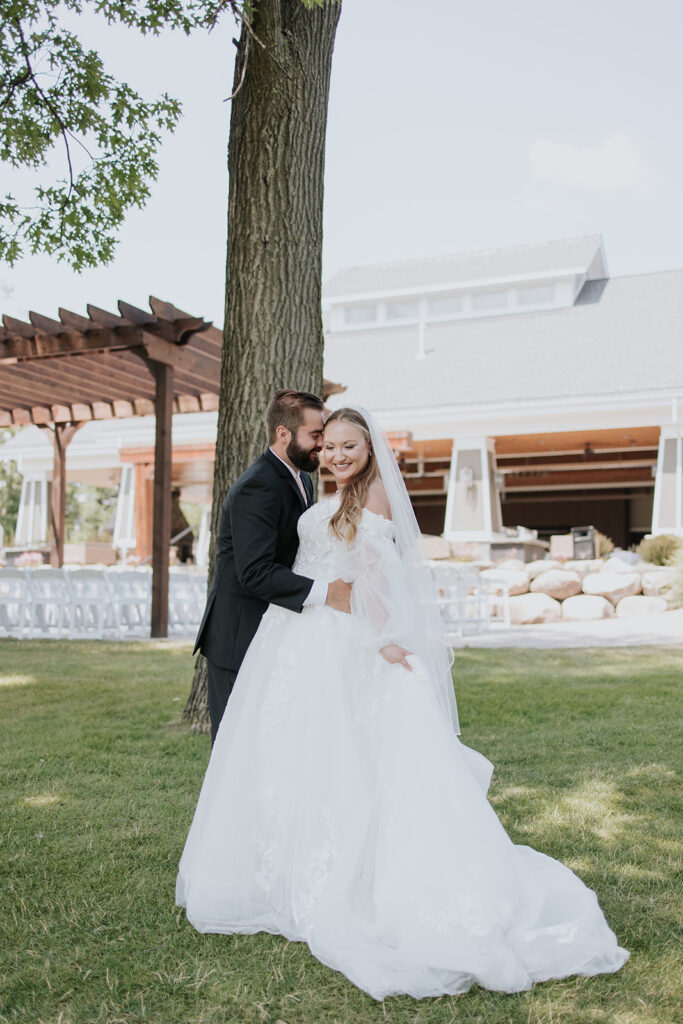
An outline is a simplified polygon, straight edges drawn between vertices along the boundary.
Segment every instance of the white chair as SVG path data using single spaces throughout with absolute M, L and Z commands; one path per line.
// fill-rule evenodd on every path
M 430 562 L 430 568 L 437 587 L 439 607 L 446 631 L 462 637 L 465 632 L 479 633 L 488 630 L 490 618 L 489 586 L 475 567 L 463 567 L 444 562 Z
M 29 636 L 33 636 L 34 629 L 38 629 L 43 637 L 55 636 L 59 638 L 64 630 L 70 627 L 71 602 L 69 588 L 65 574 L 62 569 L 46 567 L 26 570 L 31 593 L 31 612 L 29 630 Z
M 106 628 L 118 632 L 114 610 L 110 593 L 103 570 L 93 569 L 74 569 L 65 574 L 70 591 L 71 611 L 70 638 L 87 637 L 101 639 Z
M 510 591 L 509 582 L 501 577 L 497 577 L 491 573 L 487 573 L 487 581 L 490 593 L 490 618 L 492 622 L 502 622 L 506 627 L 510 627 Z
M 184 572 L 170 572 L 169 577 L 169 631 L 177 633 L 187 634 L 198 628 L 203 603 L 198 600 L 196 588 L 193 583 L 192 575 Z
M 191 578 L 196 600 L 201 613 L 206 603 L 207 595 L 208 573 L 192 573 Z
M 107 572 L 105 577 L 109 589 L 115 624 L 118 636 L 134 634 L 143 636 L 148 635 L 151 617 L 151 573 L 143 570 L 139 570 L 112 570 Z
M 6 635 L 21 637 L 25 628 L 30 627 L 31 613 L 31 594 L 29 581 L 24 570 L 15 568 L 0 568 L 0 631 Z

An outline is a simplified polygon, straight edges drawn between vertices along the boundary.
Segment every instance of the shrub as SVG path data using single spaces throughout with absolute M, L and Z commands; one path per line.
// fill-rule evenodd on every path
M 683 606 L 683 545 L 681 545 L 675 553 L 670 564 L 675 571 L 673 582 L 665 595 L 669 604 L 675 607 L 679 607 Z
M 681 548 L 682 544 L 682 539 L 669 533 L 656 536 L 648 537 L 642 540 L 636 549 L 637 553 L 644 562 L 657 565 L 668 565 Z
M 615 546 L 612 539 L 598 530 L 595 530 L 595 551 L 596 557 L 601 557 L 609 554 L 613 551 Z

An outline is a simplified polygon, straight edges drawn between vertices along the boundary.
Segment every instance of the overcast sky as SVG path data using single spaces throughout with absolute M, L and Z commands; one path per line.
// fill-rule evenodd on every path
M 671 0 L 573 0 L 572 4 L 533 0 L 429 0 L 344 0 L 334 55 L 327 146 L 324 276 L 344 266 L 485 249 L 592 233 L 604 234 L 610 273 L 620 275 L 683 267 L 683 148 L 681 126 L 683 3 Z M 150 293 L 220 324 L 222 318 L 226 229 L 228 96 L 231 86 L 235 28 L 228 17 L 211 35 L 168 35 L 148 41 L 89 17 L 78 24 L 89 44 L 100 51 L 110 71 L 150 97 L 165 90 L 183 101 L 184 117 L 176 133 L 163 144 L 160 175 L 147 208 L 129 215 L 113 265 L 79 275 L 44 256 L 27 258 L 13 270 L 0 266 L 0 311 L 24 318 L 29 308 L 54 316 L 59 305 L 83 312 L 87 302 L 113 310 L 118 297 L 144 307 Z M 5 171 L 2 189 L 22 185 Z

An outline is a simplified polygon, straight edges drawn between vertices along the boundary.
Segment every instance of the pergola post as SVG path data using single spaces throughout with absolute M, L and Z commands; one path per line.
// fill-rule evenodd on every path
M 39 425 L 41 430 L 48 435 L 53 446 L 53 470 L 50 497 L 50 519 L 51 533 L 50 566 L 58 568 L 62 568 L 64 560 L 65 525 L 66 456 L 66 448 L 82 423 L 56 423 L 52 425 Z
M 152 584 L 151 637 L 168 637 L 168 626 L 169 556 L 171 533 L 172 447 L 172 420 L 174 389 L 174 369 L 171 365 L 150 360 L 149 364 L 156 381 L 155 398 L 155 451 L 153 505 Z

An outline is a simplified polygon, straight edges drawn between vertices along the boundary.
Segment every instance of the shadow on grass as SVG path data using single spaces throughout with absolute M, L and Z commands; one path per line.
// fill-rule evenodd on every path
M 669 1024 L 676 1019 L 675 857 L 677 746 L 670 725 L 679 673 L 679 655 L 658 650 L 619 652 L 458 652 L 455 670 L 465 741 L 498 764 L 490 798 L 512 838 L 563 860 L 595 889 L 612 927 L 634 958 L 617 976 L 551 982 L 512 997 L 473 989 L 465 996 L 419 1001 L 397 996 L 379 1005 L 312 958 L 306 947 L 274 936 L 199 936 L 172 902 L 175 873 L 209 754 L 209 739 L 178 724 L 193 672 L 188 646 L 85 643 L 44 645 L 0 645 L 4 675 L 29 677 L 36 682 L 0 689 L 0 764 L 5 782 L 2 798 L 2 871 L 8 895 L 0 928 L 0 1019 L 25 1024 L 143 1024 L 277 1024 L 448 1024 L 455 1021 L 494 1024 Z

